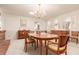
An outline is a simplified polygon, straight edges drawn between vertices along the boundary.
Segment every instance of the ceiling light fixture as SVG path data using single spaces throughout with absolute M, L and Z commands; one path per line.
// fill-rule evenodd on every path
M 36 8 L 33 12 L 31 12 L 29 13 L 35 17 L 35 18 L 40 19 L 45 17 L 46 15 L 46 11 L 45 11 L 43 6 L 40 4 L 38 4 Z

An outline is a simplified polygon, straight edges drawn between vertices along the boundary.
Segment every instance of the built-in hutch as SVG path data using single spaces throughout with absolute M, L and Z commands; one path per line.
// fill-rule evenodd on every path
M 6 31 L 5 30 L 1 30 L 0 33 L 0 40 L 5 40 L 5 33 Z

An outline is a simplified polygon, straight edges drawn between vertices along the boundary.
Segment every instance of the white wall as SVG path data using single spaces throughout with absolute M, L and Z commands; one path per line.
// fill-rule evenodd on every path
M 3 16 L 3 12 L 0 8 L 0 30 L 4 30 L 4 21 Z
M 18 30 L 20 26 L 19 22 L 20 24 L 19 17 L 17 16 L 11 15 L 7 15 L 5 22 L 6 26 L 5 24 L 6 34 L 6 39 L 16 39 L 17 38 L 16 34 L 17 36 L 17 30 Z
M 42 19 L 40 20 L 33 18 L 27 17 L 23 17 L 22 15 L 22 17 L 15 15 L 3 12 L 2 11 L 2 15 L 0 19 L 2 23 L 2 26 L 3 30 L 6 30 L 6 39 L 14 39 L 12 40 L 17 39 L 17 31 L 22 28 L 20 26 L 20 22 L 21 18 L 23 20 L 25 20 L 26 27 L 25 28 L 25 29 L 34 30 L 35 24 L 35 22 L 39 22 L 40 26 L 40 30 L 45 30 L 49 29 L 47 30 L 52 29 L 57 29 L 57 26 L 56 28 L 53 26 L 57 24 L 55 24 L 57 19 L 58 23 L 58 29 L 63 29 L 63 26 L 62 26 L 69 17 L 71 20 L 71 26 L 70 30 L 79 31 L 79 26 L 78 28 L 79 24 L 79 11 L 76 11 L 72 12 L 58 16 L 59 17 L 49 19 L 48 21 L 50 21 L 48 22 L 52 24 L 48 25 L 46 20 Z M 47 28 L 47 26 L 48 26 L 48 27 Z
M 52 26 L 56 20 L 57 20 L 59 24 L 58 23 L 59 29 L 63 29 L 63 25 L 68 19 L 72 21 L 69 22 L 71 23 L 70 28 L 70 30 L 77 31 L 79 31 L 79 10 L 75 11 L 69 13 L 63 14 L 59 16 L 57 16 L 57 17 L 53 19 L 52 17 L 50 20 L 51 23 L 52 21 Z M 53 26 L 52 28 L 54 29 Z
M 35 22 L 38 22 L 40 26 L 40 30 L 46 30 L 46 26 L 47 22 L 46 21 L 41 19 L 39 20 L 34 18 L 26 17 L 21 17 L 21 19 L 24 19 L 26 24 L 26 27 L 25 28 L 30 30 L 34 30 L 35 24 L 36 26 Z
M 41 20 L 43 19 L 39 20 L 33 18 L 21 16 L 22 17 L 9 13 L 3 12 L 1 17 L 1 21 L 3 30 L 6 30 L 6 39 L 14 40 L 17 39 L 17 32 L 19 29 L 23 29 L 20 27 L 21 22 L 19 21 L 24 20 L 25 20 L 25 25 L 26 23 L 25 29 L 32 30 L 34 30 L 35 24 L 35 22 L 39 22 L 40 26 L 40 30 L 46 30 L 46 26 L 47 22 L 46 24 L 45 20 Z

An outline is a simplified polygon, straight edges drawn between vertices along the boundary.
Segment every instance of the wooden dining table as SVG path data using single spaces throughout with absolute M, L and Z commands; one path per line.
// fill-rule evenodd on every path
M 43 40 L 47 41 L 50 40 L 57 39 L 58 37 L 58 35 L 46 33 L 29 33 L 29 37 L 30 36 L 35 39 L 39 41 L 40 45 L 40 53 L 42 56 L 42 50 L 43 44 Z

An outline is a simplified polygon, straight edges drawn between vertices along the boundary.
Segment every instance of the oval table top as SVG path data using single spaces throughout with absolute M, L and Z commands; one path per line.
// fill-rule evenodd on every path
M 57 39 L 58 37 L 58 35 L 46 33 L 37 33 L 39 34 L 35 33 L 29 33 L 29 37 L 30 36 L 36 39 L 46 40 Z

